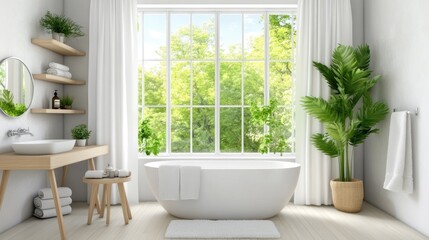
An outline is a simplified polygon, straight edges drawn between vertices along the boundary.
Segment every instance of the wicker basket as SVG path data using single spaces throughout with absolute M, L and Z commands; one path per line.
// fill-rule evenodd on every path
M 360 212 L 364 196 L 363 184 L 362 180 L 354 179 L 350 182 L 341 182 L 336 179 L 330 181 L 330 184 L 332 192 L 332 196 L 334 207 L 338 210 L 345 212 L 354 213 Z

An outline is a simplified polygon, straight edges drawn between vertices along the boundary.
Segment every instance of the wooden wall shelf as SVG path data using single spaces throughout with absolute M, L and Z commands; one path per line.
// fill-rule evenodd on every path
M 85 85 L 86 83 L 86 82 L 82 80 L 78 80 L 70 79 L 54 75 L 48 74 L 32 74 L 34 79 L 51 82 L 60 84 L 73 85 Z
M 64 56 L 84 56 L 87 54 L 86 53 L 80 50 L 78 50 L 66 44 L 60 42 L 54 39 L 42 39 L 32 38 L 31 42 L 34 44 L 50 50 Z
M 85 110 L 71 109 L 39 109 L 33 108 L 32 110 L 31 108 L 31 113 L 38 114 L 66 114 L 70 115 L 75 114 L 85 114 Z

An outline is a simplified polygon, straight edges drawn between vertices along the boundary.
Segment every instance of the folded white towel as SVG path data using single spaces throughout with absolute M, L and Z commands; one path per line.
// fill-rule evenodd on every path
M 83 177 L 88 178 L 101 178 L 106 177 L 103 170 L 89 170 L 85 172 L 85 176 Z
M 56 217 L 57 216 L 55 208 L 47 209 L 43 209 L 35 208 L 34 211 L 33 215 L 38 218 L 42 218 L 43 219 L 47 218 Z M 61 208 L 62 212 L 62 215 L 66 215 L 71 213 L 72 209 L 71 206 L 68 205 Z
M 409 194 L 413 192 L 413 183 L 412 160 L 411 125 L 410 113 L 403 111 L 401 112 L 396 112 L 392 113 L 391 117 L 389 133 L 389 138 L 387 154 L 386 172 L 384 185 L 383 188 L 391 191 L 398 192 L 402 191 Z
M 43 210 L 46 209 L 55 208 L 55 204 L 53 199 L 42 199 L 38 197 L 35 197 L 33 201 L 35 208 L 38 208 Z M 72 199 L 70 197 L 66 197 L 64 198 L 60 198 L 60 206 L 66 206 L 71 204 L 72 203 Z
M 131 176 L 131 171 L 123 169 L 121 169 L 116 171 L 115 172 L 115 177 L 127 177 Z M 117 173 L 119 174 L 116 174 Z
M 201 167 L 199 166 L 182 166 L 180 172 L 180 199 L 183 200 L 194 200 L 199 198 L 200 181 L 200 177 Z
M 71 73 L 67 71 L 63 71 L 58 69 L 49 68 L 46 72 L 49 74 L 55 75 L 58 76 L 67 78 L 71 79 L 72 78 L 72 74 Z
M 62 64 L 57 63 L 53 62 L 50 62 L 49 65 L 50 68 L 56 69 L 64 71 L 66 71 L 66 72 L 70 70 L 69 67 Z
M 180 166 L 176 165 L 161 165 L 158 170 L 159 186 L 159 195 L 161 200 L 179 200 L 180 198 L 180 191 L 179 193 L 180 187 Z
M 38 193 L 38 197 L 42 199 L 53 199 L 52 191 L 51 188 L 42 188 L 44 189 L 40 189 Z M 61 198 L 67 197 L 71 197 L 72 193 L 72 191 L 70 188 L 66 187 L 61 187 L 57 188 L 60 199 Z

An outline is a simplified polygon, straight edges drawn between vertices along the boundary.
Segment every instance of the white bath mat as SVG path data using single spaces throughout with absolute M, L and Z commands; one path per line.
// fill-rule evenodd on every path
M 165 238 L 280 238 L 280 235 L 273 222 L 266 220 L 172 220 L 167 229 L 165 234 Z

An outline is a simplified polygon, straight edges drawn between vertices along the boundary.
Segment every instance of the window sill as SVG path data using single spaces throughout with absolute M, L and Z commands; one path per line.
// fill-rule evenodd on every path
M 282 161 L 295 162 L 295 153 L 287 153 L 282 156 L 273 154 L 268 154 L 264 155 L 258 154 L 191 154 L 193 155 L 187 154 L 161 155 L 157 156 L 147 156 L 143 154 L 139 154 L 138 159 L 141 160 L 151 161 L 176 160 L 277 160 Z

